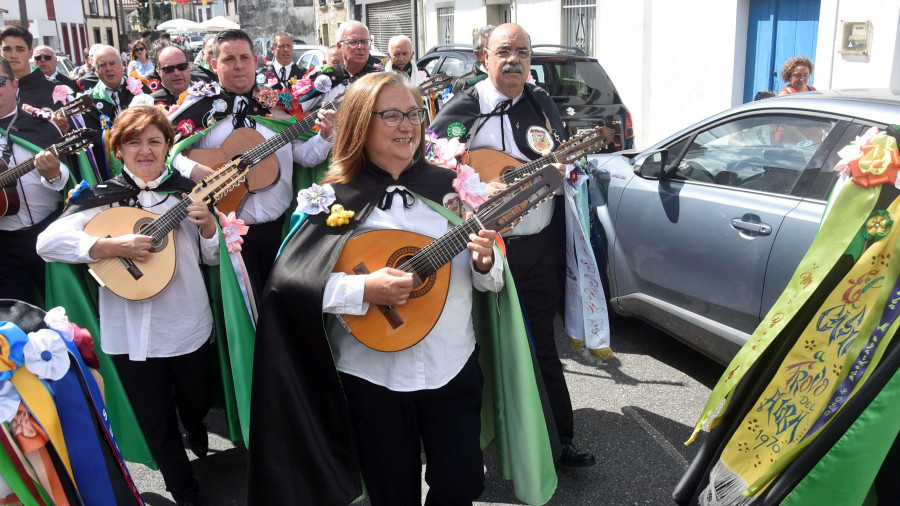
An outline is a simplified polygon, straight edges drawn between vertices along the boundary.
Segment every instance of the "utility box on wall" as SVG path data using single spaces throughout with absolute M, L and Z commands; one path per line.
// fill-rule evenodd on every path
M 867 21 L 843 21 L 842 26 L 841 37 L 839 41 L 839 53 L 845 55 L 855 55 L 868 56 L 872 29 L 871 22 Z

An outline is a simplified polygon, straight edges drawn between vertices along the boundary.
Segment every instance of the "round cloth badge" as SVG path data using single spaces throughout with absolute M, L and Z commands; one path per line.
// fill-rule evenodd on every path
M 464 125 L 460 122 L 454 122 L 449 124 L 447 128 L 447 134 L 449 138 L 455 138 L 459 139 L 466 135 L 467 130 Z
M 549 131 L 542 127 L 538 126 L 530 126 L 526 133 L 526 140 L 528 145 L 535 153 L 542 154 L 551 151 L 553 148 L 553 140 Z

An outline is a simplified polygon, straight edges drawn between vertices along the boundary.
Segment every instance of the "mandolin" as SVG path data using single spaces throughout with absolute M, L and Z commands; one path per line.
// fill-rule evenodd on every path
M 16 186 L 19 178 L 35 169 L 34 156 L 27 160 L 11 168 L 0 158 L 0 216 L 10 216 L 18 213 L 20 206 L 20 200 Z M 51 151 L 57 156 L 63 156 L 76 152 L 89 146 L 98 135 L 97 131 L 89 129 L 79 129 L 68 133 L 44 151 Z
M 351 274 L 365 274 L 383 267 L 391 267 L 413 274 L 414 287 L 406 303 L 396 307 L 371 304 L 365 315 L 338 315 L 344 325 L 353 336 L 368 347 L 384 352 L 404 350 L 421 341 L 432 329 L 442 313 L 448 292 L 450 276 L 450 261 L 467 247 L 469 235 L 482 229 L 499 230 L 515 225 L 519 218 L 535 205 L 553 195 L 563 182 L 562 176 L 554 166 L 546 165 L 495 195 L 481 205 L 476 214 L 437 239 L 410 232 L 395 230 L 379 230 L 362 233 L 347 241 L 333 271 Z
M 546 157 L 542 157 L 525 163 L 501 151 L 486 148 L 473 150 L 466 153 L 463 158 L 463 162 L 473 168 L 479 175 L 481 180 L 486 182 L 495 181 L 510 183 L 539 169 L 549 163 L 572 163 L 586 155 L 594 152 L 613 141 L 611 129 L 605 127 L 596 127 L 559 145 L 556 150 Z
M 237 188 L 216 204 L 218 210 L 226 214 L 233 212 L 238 213 L 246 198 L 249 194 L 264 190 L 276 184 L 280 177 L 280 168 L 274 153 L 279 149 L 315 126 L 318 109 L 307 114 L 304 118 L 277 134 L 267 139 L 253 128 L 239 128 L 234 130 L 218 148 L 184 150 L 182 154 L 194 161 L 215 169 L 230 161 L 240 159 L 252 169 L 244 184 Z M 420 83 L 418 89 L 421 94 L 433 93 L 446 87 L 452 78 L 442 72 Z M 337 110 L 344 96 L 340 95 L 331 102 L 324 105 L 321 109 L 328 110 Z
M 251 168 L 238 159 L 227 163 L 220 169 L 198 182 L 189 195 L 160 215 L 128 206 L 113 207 L 103 211 L 88 222 L 83 231 L 95 237 L 115 237 L 128 234 L 140 234 L 152 237 L 150 256 L 146 261 L 140 262 L 120 257 L 104 259 L 89 263 L 89 271 L 101 287 L 105 287 L 122 298 L 138 301 L 147 299 L 162 291 L 170 283 L 175 271 L 176 255 L 174 231 L 187 216 L 187 207 L 198 200 L 210 205 L 244 182 Z

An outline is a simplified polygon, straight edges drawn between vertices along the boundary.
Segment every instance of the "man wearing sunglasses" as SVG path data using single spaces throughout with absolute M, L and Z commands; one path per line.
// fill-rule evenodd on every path
M 18 165 L 33 157 L 36 170 L 26 173 L 15 181 L 15 189 L 7 188 L 3 190 L 5 201 L 12 204 L 18 199 L 18 211 L 13 207 L 0 216 L 0 240 L 4 246 L 0 250 L 0 298 L 18 299 L 43 307 L 45 268 L 43 260 L 35 254 L 36 236 L 60 214 L 63 198 L 61 192 L 69 179 L 69 170 L 56 155 L 48 151 L 42 151 L 57 141 L 60 135 L 56 127 L 45 119 L 26 113 L 16 101 L 18 84 L 11 66 L 7 60 L 0 56 L 0 156 L 9 167 Z
M 79 91 L 75 80 L 66 75 L 62 74 L 57 71 L 57 58 L 53 49 L 48 46 L 42 45 L 34 48 L 33 53 L 33 57 L 35 64 L 42 73 L 49 79 L 60 83 L 67 86 L 74 91 Z
M 598 315 L 588 314 L 584 302 L 566 299 L 569 287 L 576 293 L 583 293 L 577 282 L 583 281 L 578 265 L 579 261 L 592 262 L 595 274 L 588 279 L 600 286 L 595 259 L 566 254 L 567 238 L 586 240 L 578 225 L 567 219 L 579 215 L 572 197 L 561 196 L 539 205 L 512 230 L 504 234 L 508 254 L 507 259 L 530 324 L 538 363 L 562 448 L 558 464 L 567 467 L 582 467 L 595 465 L 595 456 L 574 447 L 574 416 L 568 388 L 556 346 L 554 321 L 565 299 L 567 332 L 572 339 L 605 332 L 608 344 L 608 321 L 604 312 Z M 528 82 L 532 53 L 530 36 L 520 25 L 510 23 L 497 26 L 488 36 L 484 49 L 488 78 L 457 94 L 439 111 L 430 127 L 440 137 L 457 137 L 471 151 L 482 148 L 497 150 L 521 161 L 535 160 L 567 141 L 567 135 L 557 108 L 546 91 Z M 565 286 L 565 273 L 567 268 L 577 275 L 572 287 Z M 605 306 L 605 299 L 601 296 L 594 304 Z M 567 256 L 575 259 L 567 266 Z
M 29 61 L 32 55 L 32 49 L 33 37 L 27 29 L 17 25 L 9 25 L 0 30 L 0 50 L 3 56 L 10 64 L 13 73 L 18 82 L 18 100 L 20 104 L 27 104 L 39 109 L 48 108 L 55 110 L 64 105 L 52 99 L 53 90 L 60 83 L 53 81 L 49 81 L 39 69 L 32 69 Z
M 168 108 L 176 103 L 180 95 L 184 92 L 196 81 L 207 81 L 204 75 L 196 73 L 188 59 L 186 53 L 177 45 L 164 41 L 158 41 L 153 44 L 153 58 L 160 85 L 158 89 L 154 90 L 151 96 L 156 104 L 162 103 Z

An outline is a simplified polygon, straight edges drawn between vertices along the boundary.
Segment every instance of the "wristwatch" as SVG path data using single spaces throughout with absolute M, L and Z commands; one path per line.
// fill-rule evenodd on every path
M 51 179 L 47 179 L 47 182 L 52 185 L 56 184 L 57 183 L 62 180 L 62 176 L 61 171 L 57 176 Z

